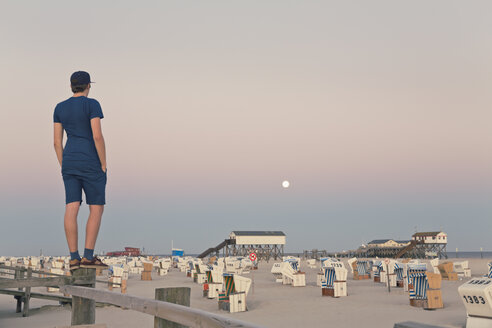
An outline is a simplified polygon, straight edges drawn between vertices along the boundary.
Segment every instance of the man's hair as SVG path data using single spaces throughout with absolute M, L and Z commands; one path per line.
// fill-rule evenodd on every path
M 88 87 L 88 84 L 85 84 L 81 85 L 71 85 L 71 88 L 73 93 L 77 93 L 85 91 Z

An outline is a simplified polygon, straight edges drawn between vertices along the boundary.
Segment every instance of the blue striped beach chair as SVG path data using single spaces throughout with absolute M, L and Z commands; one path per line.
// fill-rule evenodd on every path
M 367 267 L 368 263 L 368 261 L 362 260 L 358 260 L 357 263 L 357 271 L 359 275 L 367 275 L 370 273 Z
M 333 284 L 336 278 L 335 268 L 331 267 L 328 267 L 323 269 L 324 271 L 324 278 L 322 282 L 322 287 L 331 288 L 333 288 Z
M 382 261 L 375 261 L 373 265 L 374 265 L 375 270 L 374 273 L 374 277 L 380 277 L 381 271 L 383 271 L 383 266 Z
M 409 285 L 413 283 L 412 282 L 410 278 L 411 275 L 421 273 L 425 273 L 427 269 L 427 267 L 425 263 L 420 263 L 422 264 L 408 264 L 407 269 L 407 282 Z
M 403 268 L 399 263 L 395 262 L 394 267 L 394 272 L 396 275 L 396 280 L 398 281 L 402 281 L 404 280 L 403 273 Z
M 297 272 L 298 270 L 299 272 L 299 264 L 297 260 L 295 259 L 288 259 L 283 261 L 289 263 L 293 270 Z
M 488 274 L 486 275 L 488 278 L 492 278 L 492 262 L 489 262 L 488 265 L 489 269 L 488 270 Z
M 409 288 L 409 295 L 410 299 L 427 299 L 427 294 L 426 294 L 428 287 L 428 285 L 427 276 L 425 272 L 416 272 L 418 273 L 414 273 L 410 274 L 409 279 L 411 280 L 413 288 Z

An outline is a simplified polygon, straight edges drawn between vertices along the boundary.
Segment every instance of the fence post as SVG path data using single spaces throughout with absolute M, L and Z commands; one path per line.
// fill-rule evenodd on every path
M 191 289 L 188 287 L 177 287 L 173 288 L 155 288 L 155 299 L 161 301 L 187 306 L 190 307 L 190 297 Z M 155 317 L 154 322 L 154 328 L 185 328 L 187 327 L 161 318 Z
M 80 325 L 95 324 L 95 301 L 93 300 L 75 296 L 72 296 L 72 306 L 71 325 Z M 95 288 L 95 278 L 96 274 L 95 269 L 87 268 L 80 268 L 73 271 L 72 274 L 74 277 L 87 276 L 92 276 L 94 279 L 94 283 L 86 285 L 78 285 L 81 286 L 90 287 Z
M 22 296 L 18 296 L 17 298 L 16 296 L 17 302 L 16 309 L 16 313 L 20 313 L 22 310 L 22 302 L 23 298 Z M 24 277 L 24 271 L 19 267 L 15 269 L 15 279 L 23 279 Z M 18 288 L 19 291 L 21 291 L 24 289 L 22 288 Z
M 23 317 L 25 317 L 29 316 L 29 307 L 30 301 L 31 287 L 26 287 L 25 289 L 24 300 Z M 27 278 L 31 278 L 32 276 L 32 267 L 28 267 L 27 272 Z

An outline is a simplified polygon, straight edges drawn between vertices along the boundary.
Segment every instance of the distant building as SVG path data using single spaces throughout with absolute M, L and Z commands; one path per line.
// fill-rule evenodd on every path
M 404 247 L 406 246 L 411 242 L 407 240 L 403 240 L 383 239 L 377 239 L 379 240 L 374 240 L 368 243 L 367 247 L 377 247 L 381 248 L 390 247 L 396 248 L 394 247 Z
M 281 231 L 231 231 L 229 238 L 234 241 L 236 245 L 285 245 L 286 241 L 286 235 Z
M 125 250 L 123 251 L 114 251 L 106 253 L 106 256 L 138 256 L 142 255 L 140 250 L 139 248 L 129 247 L 125 247 Z
M 412 240 L 414 240 L 421 243 L 428 244 L 447 244 L 447 234 L 441 231 L 437 232 L 419 232 L 415 233 L 412 237 Z

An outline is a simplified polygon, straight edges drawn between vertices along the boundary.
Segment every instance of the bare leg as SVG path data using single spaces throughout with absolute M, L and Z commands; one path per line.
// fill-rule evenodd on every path
M 78 202 L 74 202 L 66 204 L 66 207 L 64 219 L 64 225 L 66 237 L 69 249 L 70 252 L 74 252 L 78 250 L 78 234 L 77 217 L 80 206 L 80 202 L 76 201 Z
M 102 216 L 104 209 L 104 205 L 89 205 L 90 212 L 86 227 L 86 231 L 85 248 L 94 249 L 98 233 L 100 226 Z

